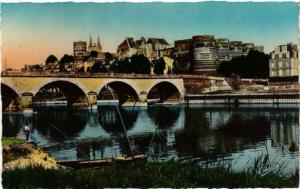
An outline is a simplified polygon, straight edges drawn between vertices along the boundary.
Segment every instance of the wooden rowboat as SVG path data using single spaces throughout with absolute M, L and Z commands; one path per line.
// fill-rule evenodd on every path
M 73 160 L 59 161 L 57 162 L 58 164 L 63 166 L 72 168 L 77 169 L 84 169 L 88 168 L 99 169 L 112 165 L 114 163 L 120 164 L 123 163 L 131 163 L 135 162 L 146 161 L 147 159 L 147 155 L 143 154 L 139 155 L 131 156 L 127 157 L 123 157 L 107 158 L 95 160 Z

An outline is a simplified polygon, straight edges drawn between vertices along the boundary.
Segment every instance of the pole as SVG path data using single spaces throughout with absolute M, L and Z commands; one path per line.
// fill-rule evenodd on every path
M 128 141 L 130 149 L 132 155 L 134 155 L 130 141 L 127 135 L 127 132 L 124 121 L 123 120 L 122 116 L 119 109 L 118 105 L 116 105 L 117 110 L 120 118 L 121 120 L 122 125 L 124 130 L 125 135 Z M 114 96 L 111 90 L 111 93 L 113 97 L 114 101 L 115 100 Z M 106 84 L 106 88 L 109 90 L 108 86 Z

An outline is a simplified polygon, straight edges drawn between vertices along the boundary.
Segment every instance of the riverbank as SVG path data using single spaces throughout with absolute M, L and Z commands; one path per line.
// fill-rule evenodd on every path
M 298 173 L 289 178 L 283 178 L 271 173 L 263 177 L 254 174 L 250 172 L 244 172 L 236 173 L 227 168 L 202 168 L 194 164 L 183 164 L 178 162 L 170 161 L 168 162 L 155 162 L 139 163 L 124 165 L 114 165 L 101 170 L 93 170 L 87 169 L 83 170 L 61 169 L 47 169 L 40 167 L 28 167 L 24 169 L 18 169 L 6 171 L 3 172 L 3 186 L 6 188 L 35 188 L 39 187 L 46 188 L 92 188 L 115 187 L 176 187 L 174 188 L 183 187 L 273 187 L 293 187 L 298 188 L 299 178 Z
M 55 159 L 45 152 L 42 149 L 35 145 L 30 143 L 25 143 L 25 139 L 13 138 L 3 138 L 2 141 L 2 145 L 3 151 L 2 149 L 3 159 L 3 170 L 5 171 L 12 170 L 20 168 L 24 168 L 32 166 L 40 166 L 46 169 L 56 169 L 59 167 L 57 164 Z

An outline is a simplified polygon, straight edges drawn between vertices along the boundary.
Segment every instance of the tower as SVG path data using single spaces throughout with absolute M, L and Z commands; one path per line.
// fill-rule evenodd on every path
M 93 43 L 92 45 L 92 38 L 90 33 L 89 46 L 88 45 L 89 49 L 92 48 Z
M 102 51 L 102 47 L 100 43 L 100 39 L 98 34 L 97 41 L 97 49 L 101 52 Z

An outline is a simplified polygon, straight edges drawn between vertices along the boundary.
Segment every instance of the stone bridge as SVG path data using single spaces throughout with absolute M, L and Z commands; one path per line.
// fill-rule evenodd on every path
M 19 110 L 31 111 L 33 103 L 38 101 L 43 94 L 47 94 L 48 89 L 58 89 L 63 93 L 69 107 L 80 107 L 97 108 L 97 98 L 108 88 L 113 91 L 112 95 L 116 100 L 118 99 L 120 105 L 138 105 L 146 106 L 148 99 L 155 99 L 161 102 L 172 101 L 180 102 L 184 100 L 186 93 L 199 93 L 199 88 L 202 91 L 210 91 L 219 90 L 223 87 L 228 85 L 224 79 L 220 77 L 215 77 L 195 75 L 154 75 L 132 74 L 122 74 L 104 73 L 96 74 L 86 73 L 82 74 L 74 73 L 58 73 L 36 72 L 21 72 L 7 71 L 1 73 L 1 93 L 3 112 L 12 107 Z
M 170 97 L 175 96 L 179 102 L 183 100 L 185 92 L 183 79 L 179 77 L 161 77 L 145 75 L 136 75 L 132 74 L 124 75 L 113 75 L 109 74 L 95 75 L 76 75 L 62 74 L 52 75 L 26 73 L 12 74 L 2 74 L 1 83 L 1 90 L 3 106 L 3 109 L 7 108 L 11 103 L 16 104 L 21 110 L 32 109 L 32 103 L 39 92 L 40 92 L 45 88 L 49 88 L 53 87 L 58 88 L 63 92 L 67 100 L 67 104 L 72 107 L 75 104 L 83 104 L 87 107 L 93 108 L 97 103 L 97 97 L 102 89 L 108 86 L 117 94 L 117 98 L 121 105 L 130 100 L 135 103 L 141 104 L 146 103 L 152 91 L 155 90 L 159 92 L 159 97 L 161 101 L 168 100 Z

